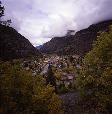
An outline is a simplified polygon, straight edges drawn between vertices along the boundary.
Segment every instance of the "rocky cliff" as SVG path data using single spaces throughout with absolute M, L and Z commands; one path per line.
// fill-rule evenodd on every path
M 10 27 L 7 27 L 3 25 L 0 25 L 0 58 L 5 59 L 12 59 L 23 58 L 33 55 L 39 56 L 40 54 L 40 52 L 27 40 L 29 39 L 27 39 L 16 31 L 16 30 Z

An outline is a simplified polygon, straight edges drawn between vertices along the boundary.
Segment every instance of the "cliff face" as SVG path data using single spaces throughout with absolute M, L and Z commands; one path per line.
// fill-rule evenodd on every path
M 88 52 L 92 47 L 92 44 L 95 39 L 96 41 L 96 38 L 98 34 L 98 32 L 103 31 L 107 31 L 109 30 L 109 26 L 112 25 L 112 20 L 108 20 L 110 21 L 105 21 L 100 23 L 91 25 L 91 26 L 86 29 L 84 29 L 80 31 L 76 32 L 76 34 L 75 35 L 71 35 L 63 37 L 56 37 L 52 39 L 48 42 L 43 45 L 40 49 L 43 53 L 56 53 L 60 55 L 64 55 L 75 54 L 81 55 L 81 56 Z
M 10 27 L 7 27 L 3 25 L 0 25 L 0 58 L 5 59 L 12 59 L 23 58 L 33 55 L 39 56 L 40 54 L 40 53 L 27 39 L 16 31 L 16 30 Z

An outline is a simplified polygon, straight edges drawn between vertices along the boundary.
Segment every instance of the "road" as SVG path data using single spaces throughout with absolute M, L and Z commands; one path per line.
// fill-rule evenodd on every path
M 68 93 L 60 95 L 60 99 L 62 100 L 62 107 L 65 113 L 66 114 L 79 114 L 78 105 L 77 106 L 79 99 L 79 93 L 77 92 L 70 92 L 72 93 Z
M 48 70 L 49 64 L 47 63 L 43 68 L 41 74 L 41 75 L 46 74 Z

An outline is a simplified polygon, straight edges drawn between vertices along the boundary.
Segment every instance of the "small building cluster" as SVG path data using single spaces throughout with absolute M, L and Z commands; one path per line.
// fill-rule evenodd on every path
M 65 85 L 65 87 L 69 87 L 67 86 L 72 85 L 75 78 L 75 75 L 74 74 L 70 74 L 64 73 L 61 78 L 57 83 L 57 85 Z
M 65 87 L 69 87 L 67 86 L 72 85 L 76 76 L 76 74 L 70 71 L 68 72 L 67 72 L 62 69 L 68 69 L 68 71 L 71 66 L 74 68 L 76 68 L 80 69 L 81 67 L 77 61 L 78 61 L 79 57 L 77 56 L 67 57 L 69 56 L 61 56 L 53 55 L 55 56 L 51 55 L 53 56 L 49 56 L 39 59 L 41 60 L 24 60 L 22 64 L 21 65 L 23 69 L 24 67 L 24 69 L 32 72 L 32 76 L 43 75 L 41 76 L 46 77 L 47 75 L 49 65 L 50 65 L 56 69 L 57 70 L 61 70 L 62 72 L 62 74 L 60 80 L 57 80 L 56 82 L 57 86 L 60 86 L 62 83 Z

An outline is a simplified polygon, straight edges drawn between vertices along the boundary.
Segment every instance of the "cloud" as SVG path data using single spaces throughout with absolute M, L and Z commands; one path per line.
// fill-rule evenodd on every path
M 112 18 L 112 0 L 2 0 L 2 1 L 6 8 L 6 17 L 4 18 L 11 18 L 13 22 L 13 25 L 11 25 L 15 28 L 22 34 L 31 41 L 34 45 L 39 44 L 41 44 L 49 40 L 50 40 L 50 38 L 57 36 L 62 36 L 66 34 L 67 30 L 71 30 L 72 29 L 77 31 L 81 29 L 85 28 L 94 23 Z

